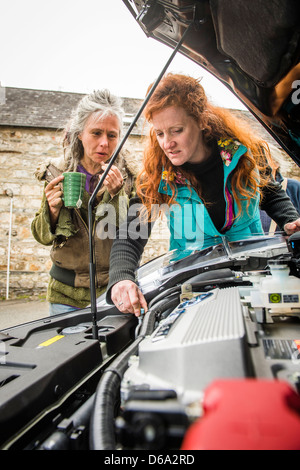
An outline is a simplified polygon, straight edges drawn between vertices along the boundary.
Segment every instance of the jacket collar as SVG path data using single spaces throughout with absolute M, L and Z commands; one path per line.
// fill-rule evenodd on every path
M 221 139 L 217 142 L 221 157 L 223 162 L 224 168 L 224 179 L 226 179 L 231 172 L 235 169 L 242 155 L 246 153 L 247 149 L 245 146 L 236 140 L 231 138 L 226 139 Z M 172 195 L 172 189 L 169 183 L 173 183 L 175 185 L 177 194 L 179 194 L 184 197 L 188 193 L 191 197 L 191 192 L 189 187 L 187 179 L 183 176 L 179 170 L 173 172 L 169 172 L 163 169 L 162 175 L 158 191 L 164 194 Z
M 246 153 L 247 148 L 237 140 L 230 138 L 227 139 L 220 139 L 218 142 L 218 146 L 223 163 L 224 167 L 224 171 L 225 177 L 233 171 L 236 167 L 239 161 L 240 157 Z

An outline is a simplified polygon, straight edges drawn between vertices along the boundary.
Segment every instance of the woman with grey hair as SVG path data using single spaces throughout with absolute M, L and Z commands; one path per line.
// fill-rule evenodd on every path
M 41 207 L 34 219 L 31 227 L 33 235 L 38 242 L 51 247 L 52 265 L 47 293 L 51 315 L 83 308 L 90 304 L 89 275 L 89 252 L 88 201 L 117 146 L 122 133 L 123 111 L 121 100 L 106 90 L 98 90 L 84 97 L 73 112 L 64 133 L 63 147 L 64 153 L 63 157 L 50 159 L 39 166 L 36 172 L 37 180 L 46 180 Z M 94 228 L 97 296 L 101 295 L 105 290 L 108 282 L 109 258 L 115 232 L 120 222 L 125 219 L 129 201 L 135 193 L 135 170 L 129 159 L 128 152 L 122 151 L 109 171 L 97 195 L 93 212 Z M 86 177 L 85 189 L 80 200 L 80 205 L 74 208 L 65 207 L 63 200 L 63 182 L 65 172 L 80 172 Z

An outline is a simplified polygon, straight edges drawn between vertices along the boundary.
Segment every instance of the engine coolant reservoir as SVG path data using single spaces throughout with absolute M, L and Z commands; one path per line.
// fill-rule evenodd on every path
M 270 275 L 261 280 L 261 295 L 263 306 L 268 308 L 277 309 L 275 310 L 282 309 L 300 308 L 300 279 L 294 276 L 290 276 L 290 270 L 286 260 L 269 260 Z

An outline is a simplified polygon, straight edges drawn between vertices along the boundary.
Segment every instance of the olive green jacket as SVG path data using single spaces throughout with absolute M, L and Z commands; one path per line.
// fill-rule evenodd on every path
M 49 207 L 44 193 L 41 206 L 32 223 L 31 228 L 34 238 L 40 243 L 47 246 L 51 246 L 50 256 L 53 264 L 50 273 L 50 279 L 47 294 L 47 300 L 52 303 L 60 303 L 80 308 L 87 306 L 90 302 L 90 290 L 89 265 L 90 261 L 89 244 L 88 209 L 89 195 L 85 190 L 84 192 L 80 209 L 68 209 L 64 205 L 61 209 L 55 231 L 51 231 Z M 105 291 L 108 281 L 109 262 L 111 247 L 116 235 L 116 231 L 121 222 L 125 220 L 130 199 L 135 195 L 135 176 L 122 156 L 116 163 L 123 175 L 124 183 L 119 193 L 112 198 L 106 190 L 97 196 L 93 213 L 94 257 L 96 267 L 96 280 L 97 296 Z M 37 178 L 51 180 L 58 174 L 64 171 L 61 162 L 56 166 L 52 164 L 57 162 L 52 160 L 43 170 L 39 169 L 36 174 Z

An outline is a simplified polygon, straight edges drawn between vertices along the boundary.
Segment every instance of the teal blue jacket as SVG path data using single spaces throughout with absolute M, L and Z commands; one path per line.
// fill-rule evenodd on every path
M 247 206 L 248 201 L 244 198 L 240 198 L 242 209 L 238 217 L 234 219 L 229 229 L 222 233 L 217 230 L 205 206 L 195 190 L 187 184 L 186 180 L 180 180 L 180 173 L 175 174 L 171 176 L 164 172 L 159 186 L 159 193 L 172 195 L 172 190 L 169 181 L 176 187 L 175 198 L 176 203 L 170 206 L 167 216 L 170 232 L 170 249 L 188 250 L 201 249 L 220 243 L 224 235 L 228 241 L 240 240 L 249 236 L 259 234 L 264 234 L 261 223 L 259 210 L 260 196 L 259 192 L 252 198 L 248 207 Z M 218 143 L 224 166 L 224 182 L 223 184 L 226 207 L 225 226 L 230 218 L 229 213 L 228 195 L 231 191 L 230 177 L 234 171 L 240 159 L 247 150 L 245 146 L 231 139 L 219 141 Z M 233 201 L 234 214 L 238 214 L 239 212 L 236 202 Z

